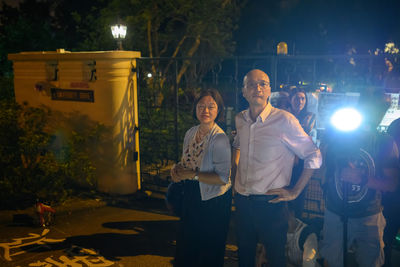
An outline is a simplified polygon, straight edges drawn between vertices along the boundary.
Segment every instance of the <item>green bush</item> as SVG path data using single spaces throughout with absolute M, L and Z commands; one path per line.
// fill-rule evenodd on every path
M 0 189 L 2 193 L 0 197 L 1 208 L 19 208 L 28 206 L 33 204 L 36 198 L 54 202 L 64 201 L 67 197 L 84 192 L 94 192 L 97 186 L 94 161 L 90 154 L 91 149 L 90 145 L 94 143 L 98 144 L 106 131 L 105 127 L 94 122 L 82 131 L 73 131 L 60 141 L 60 137 L 55 130 L 54 120 L 67 125 L 71 124 L 66 116 L 61 120 L 53 118 L 55 114 L 48 108 L 39 108 L 31 107 L 26 104 L 20 105 L 8 100 L 2 100 L 0 104 Z
M 0 101 L 7 100 L 14 100 L 15 96 L 14 93 L 13 80 L 13 76 L 0 76 Z

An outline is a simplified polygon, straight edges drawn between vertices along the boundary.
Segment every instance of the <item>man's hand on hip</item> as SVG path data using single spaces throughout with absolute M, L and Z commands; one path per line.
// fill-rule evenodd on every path
M 266 195 L 276 195 L 277 197 L 267 202 L 272 203 L 278 203 L 282 201 L 290 201 L 296 199 L 298 195 L 293 189 L 285 188 L 279 188 L 277 189 L 272 189 L 267 192 L 266 191 Z

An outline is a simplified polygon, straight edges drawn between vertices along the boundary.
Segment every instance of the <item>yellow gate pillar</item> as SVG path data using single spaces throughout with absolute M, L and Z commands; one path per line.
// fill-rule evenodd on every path
M 101 167 L 108 170 L 98 175 L 99 189 L 104 192 L 120 194 L 128 194 L 136 192 L 140 187 L 140 168 L 139 145 L 137 88 L 136 71 L 136 58 L 140 58 L 140 52 L 132 51 L 68 52 L 61 48 L 56 51 L 40 52 L 23 52 L 15 54 L 9 54 L 8 58 L 13 61 L 15 97 L 18 103 L 28 102 L 30 106 L 38 107 L 44 105 L 54 110 L 64 113 L 77 112 L 111 128 L 113 133 L 108 147 L 103 148 L 109 153 L 111 159 L 108 166 Z

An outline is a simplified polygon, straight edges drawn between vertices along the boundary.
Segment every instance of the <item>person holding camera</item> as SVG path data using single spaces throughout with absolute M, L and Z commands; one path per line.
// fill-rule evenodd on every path
M 383 244 L 383 233 L 385 225 L 385 219 L 382 213 L 381 196 L 382 192 L 394 190 L 397 177 L 399 156 L 397 147 L 390 135 L 378 133 L 377 128 L 389 105 L 383 93 L 362 94 L 357 105 L 363 115 L 364 119 L 360 127 L 352 133 L 340 133 L 332 131 L 324 145 L 326 149 L 324 155 L 325 162 L 324 189 L 326 204 L 326 208 L 324 216 L 323 237 L 320 253 L 330 267 L 338 267 L 347 265 L 347 252 L 350 246 L 355 253 L 355 259 L 359 266 L 380 266 L 384 263 Z M 340 233 L 343 233 L 342 239 Z

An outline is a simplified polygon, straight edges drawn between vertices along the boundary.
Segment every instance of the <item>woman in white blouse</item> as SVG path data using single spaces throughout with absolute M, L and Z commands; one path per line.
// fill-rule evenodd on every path
M 209 89 L 201 92 L 194 104 L 193 116 L 201 123 L 186 131 L 181 161 L 171 169 L 171 177 L 174 182 L 184 181 L 184 193 L 181 219 L 178 234 L 175 261 L 175 266 L 223 266 L 226 239 L 228 231 L 231 208 L 231 186 L 230 175 L 231 153 L 229 140 L 225 133 L 215 122 L 224 118 L 224 106 L 222 98 L 218 91 L 213 89 Z

